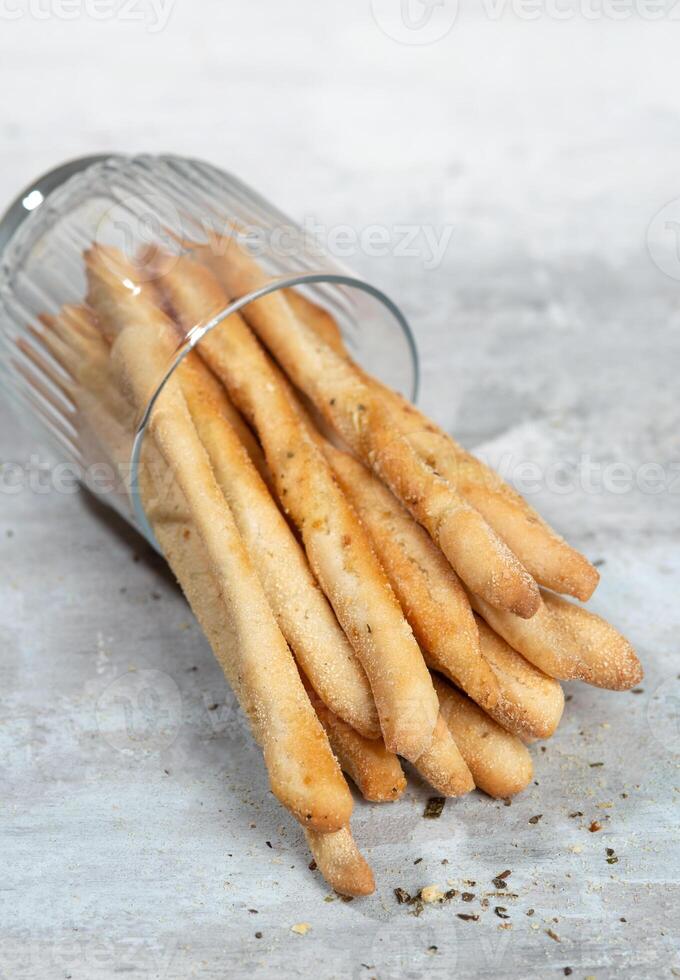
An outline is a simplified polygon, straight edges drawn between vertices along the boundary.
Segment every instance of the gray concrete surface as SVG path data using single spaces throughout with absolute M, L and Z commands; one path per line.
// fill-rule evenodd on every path
M 468 445 L 480 447 L 573 542 L 601 564 L 602 583 L 592 604 L 631 637 L 647 672 L 638 693 L 615 694 L 574 685 L 558 735 L 533 749 L 537 781 L 509 807 L 476 794 L 447 806 L 439 822 L 421 819 L 428 790 L 415 780 L 401 803 L 385 807 L 356 804 L 355 833 L 375 869 L 379 889 L 372 899 L 342 903 L 310 869 L 301 834 L 268 793 L 262 765 L 211 654 L 167 572 L 136 535 L 85 493 L 39 492 L 43 481 L 0 496 L 0 772 L 0 976 L 18 980 L 251 976 L 545 978 L 565 975 L 603 979 L 679 976 L 680 628 L 680 470 L 678 388 L 680 261 L 674 229 L 680 192 L 678 21 L 588 17 L 582 3 L 569 21 L 523 19 L 509 8 L 500 19 L 464 3 L 447 36 L 419 45 L 389 4 L 226 4 L 177 0 L 163 31 L 151 32 L 147 21 L 38 18 L 30 11 L 0 26 L 0 76 L 3 86 L 1 199 L 8 200 L 31 176 L 69 156 L 104 150 L 173 150 L 205 157 L 243 176 L 295 217 L 355 229 L 411 225 L 451 231 L 443 260 L 432 265 L 423 247 L 415 256 L 355 254 L 346 261 L 390 292 L 411 318 L 423 360 L 422 405 Z M 476 897 L 412 915 L 392 894 L 431 884 L 468 889 Z M 39 447 L 3 408 L 0 417 L 0 461 L 26 466 Z M 479 907 L 493 877 L 507 868 L 510 897 Z M 289 931 L 298 921 L 311 924 L 305 937 Z

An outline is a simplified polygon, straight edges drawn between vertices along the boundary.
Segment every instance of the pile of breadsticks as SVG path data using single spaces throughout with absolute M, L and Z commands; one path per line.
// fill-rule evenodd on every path
M 351 896 L 373 891 L 373 875 L 350 834 L 353 801 L 344 772 L 368 801 L 396 800 L 405 789 L 400 755 L 442 796 L 464 795 L 475 787 L 505 798 L 527 786 L 533 772 L 526 743 L 554 733 L 565 703 L 559 680 L 576 679 L 614 690 L 629 689 L 641 680 L 641 666 L 627 641 L 603 619 L 557 593 L 586 601 L 599 581 L 596 569 L 540 519 L 516 492 L 408 403 L 367 374 L 348 356 L 334 318 L 297 291 L 279 290 L 251 303 L 207 333 L 171 376 L 153 409 L 142 451 L 139 484 L 147 519 L 262 747 L 272 792 L 303 826 L 317 866 L 334 889 Z M 232 300 L 262 286 L 268 277 L 235 238 L 217 238 L 205 245 L 188 244 L 180 257 L 160 256 L 153 281 L 140 282 L 135 262 L 114 249 L 94 245 L 84 256 L 88 287 L 83 303 L 42 317 L 23 346 L 22 372 L 38 386 L 45 377 L 67 403 L 87 458 L 109 461 L 125 474 L 134 426 L 188 331 L 214 318 Z

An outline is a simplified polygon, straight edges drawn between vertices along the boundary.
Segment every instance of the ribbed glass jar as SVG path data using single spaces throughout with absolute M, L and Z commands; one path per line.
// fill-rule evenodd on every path
M 19 196 L 0 222 L 0 384 L 11 405 L 30 421 L 59 457 L 72 465 L 80 479 L 152 540 L 137 491 L 137 469 L 144 433 L 152 410 L 175 367 L 209 330 L 258 297 L 279 289 L 295 289 L 334 316 L 347 347 L 361 366 L 412 399 L 417 393 L 418 363 L 413 337 L 401 312 L 382 292 L 348 272 L 307 232 L 238 179 L 204 162 L 172 156 L 117 156 L 84 158 L 67 163 L 36 181 Z M 83 424 L 83 387 L 77 342 L 78 332 L 94 314 L 88 299 L 93 254 L 119 288 L 132 293 L 158 281 L 178 258 L 209 249 L 213 254 L 234 246 L 248 250 L 262 273 L 255 289 L 229 297 L 228 304 L 207 305 L 199 321 L 180 330 L 172 357 L 147 372 L 149 383 L 144 405 L 117 434 L 115 460 L 92 425 Z M 64 344 L 63 318 L 77 343 Z M 115 470 L 115 480 L 107 479 L 108 467 Z

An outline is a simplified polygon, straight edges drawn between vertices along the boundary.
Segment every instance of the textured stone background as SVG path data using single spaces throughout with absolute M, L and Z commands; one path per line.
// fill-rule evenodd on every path
M 233 3 L 176 1 L 165 29 L 153 32 L 153 20 L 96 22 L 88 15 L 40 18 L 21 3 L 17 19 L 0 21 L 2 201 L 12 197 L 31 177 L 68 157 L 106 150 L 170 150 L 204 157 L 241 175 L 296 218 L 361 229 L 414 224 L 452 232 L 443 261 L 429 269 L 426 255 L 355 255 L 347 261 L 394 296 L 412 321 L 422 358 L 422 405 L 442 423 L 526 484 L 528 459 L 539 465 L 530 500 L 601 567 L 603 579 L 592 606 L 613 619 L 636 644 L 647 670 L 641 693 L 613 694 L 572 685 L 564 723 L 551 742 L 533 749 L 537 782 L 509 808 L 477 794 L 448 805 L 438 823 L 421 819 L 427 789 L 414 781 L 401 803 L 384 808 L 356 804 L 355 833 L 376 871 L 378 891 L 371 899 L 342 904 L 310 870 L 300 831 L 269 796 L 262 766 L 213 658 L 168 574 L 135 534 L 84 493 L 3 492 L 0 516 L 0 772 L 0 976 L 97 980 L 125 973 L 152 978 L 294 975 L 322 977 L 553 977 L 640 978 L 678 975 L 680 684 L 678 592 L 680 584 L 680 468 L 678 395 L 680 267 L 676 222 L 680 192 L 679 18 L 615 20 L 597 4 L 562 5 L 572 19 L 522 19 L 508 3 L 501 18 L 464 3 L 449 34 L 428 44 L 400 20 L 397 3 Z M 392 889 L 472 880 L 473 903 L 426 909 L 419 919 L 395 904 Z M 3 408 L 0 417 L 0 460 L 25 464 L 39 447 Z M 511 869 L 507 922 L 487 910 L 476 923 L 463 921 L 503 869 Z M 452 8 L 448 0 L 425 30 L 441 33 Z M 304 938 L 289 932 L 301 920 L 313 927 Z M 605 847 L 614 848 L 619 863 L 607 864 Z

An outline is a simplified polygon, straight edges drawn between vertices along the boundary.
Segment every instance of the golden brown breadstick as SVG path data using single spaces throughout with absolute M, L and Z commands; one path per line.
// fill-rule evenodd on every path
M 435 676 L 434 680 L 441 707 L 441 713 L 470 769 L 476 785 L 485 792 L 496 797 L 509 797 L 523 790 L 532 779 L 533 769 L 530 754 L 518 737 L 506 731 L 463 694 L 441 679 Z
M 485 629 L 481 636 L 456 574 L 429 537 L 412 519 L 390 492 L 361 463 L 326 446 L 326 450 L 338 478 L 372 537 L 373 544 L 419 642 L 429 667 L 441 672 L 465 691 L 504 727 L 523 737 L 546 738 L 553 733 L 561 717 L 564 699 L 559 683 L 548 677 L 513 650 L 479 620 Z
M 65 386 L 76 409 L 76 422 L 81 442 L 92 450 L 92 459 L 110 462 L 120 481 L 120 491 L 124 490 L 128 467 L 131 443 L 130 433 L 134 423 L 134 411 L 117 388 L 111 373 L 109 361 L 109 346 L 96 329 L 92 314 L 82 310 L 77 311 L 77 318 L 87 317 L 92 329 L 86 343 L 74 334 L 76 327 L 75 308 L 64 307 L 58 317 L 40 317 L 44 330 L 31 329 L 35 339 L 60 365 L 69 381 Z
M 152 446 L 148 443 L 143 454 L 141 477 L 142 493 L 158 539 L 164 539 L 179 581 L 188 597 L 215 649 L 228 645 L 229 630 L 221 609 L 221 599 L 212 576 L 204 570 L 204 560 L 200 554 L 200 540 L 192 530 L 189 514 L 175 486 L 168 495 L 164 490 L 160 500 L 155 500 L 151 472 L 155 465 L 157 478 L 163 483 L 162 472 L 165 464 Z M 305 832 L 319 869 L 330 885 L 342 894 L 355 895 L 370 894 L 374 889 L 372 873 L 356 847 L 349 828 L 345 827 L 325 835 L 307 828 Z M 92 350 L 79 349 L 84 356 L 96 355 L 100 337 L 96 333 L 90 340 Z M 227 663 L 231 660 L 230 651 L 222 652 L 219 659 Z M 250 719 L 256 732 L 258 727 L 256 717 Z M 106 386 L 108 379 L 102 376 L 100 388 Z M 240 679 L 236 675 L 232 680 L 238 685 Z M 376 744 L 366 741 L 366 745 Z
M 467 794 L 475 788 L 475 783 L 471 772 L 462 753 L 446 723 L 440 710 L 430 747 L 413 763 L 414 767 L 427 781 L 435 789 L 444 796 L 455 797 Z
M 591 596 L 599 579 L 597 569 L 581 554 L 567 544 L 540 516 L 533 508 L 492 469 L 464 450 L 456 441 L 405 399 L 363 371 L 363 378 L 382 392 L 398 414 L 399 429 L 417 450 L 486 520 L 505 542 L 539 584 L 558 592 L 564 592 L 584 601 Z M 331 314 L 295 290 L 286 290 L 285 295 L 297 316 L 310 326 L 339 354 L 347 355 L 338 326 Z
M 324 595 L 318 587 L 303 551 L 256 470 L 222 408 L 230 403 L 221 385 L 200 358 L 193 353 L 179 366 L 178 377 L 197 431 L 210 457 L 217 481 L 224 494 L 250 557 L 254 564 L 282 633 L 319 696 L 335 713 L 367 737 L 376 739 L 380 734 L 378 715 L 366 675 Z
M 199 379 L 210 392 L 212 397 L 218 399 L 220 412 L 235 431 L 247 451 L 249 456 L 268 488 L 272 488 L 271 477 L 261 448 L 251 429 L 226 395 L 223 387 L 206 367 L 205 374 Z M 174 263 L 174 257 L 154 246 L 141 248 L 136 258 L 136 267 L 143 270 L 153 277 L 141 283 L 134 280 L 141 294 L 145 295 L 150 301 L 158 305 L 162 302 L 162 291 L 157 288 L 155 281 L 161 279 L 166 269 Z M 190 353 L 184 361 L 192 371 L 194 378 L 198 378 L 199 369 L 195 366 L 202 363 L 197 353 Z M 215 309 L 214 314 L 221 312 Z
M 373 802 L 391 801 L 400 797 L 407 784 L 396 755 L 386 750 L 382 740 L 367 740 L 337 718 L 317 698 L 313 703 L 327 733 L 332 748 L 344 772 L 351 777 L 366 799 Z M 467 766 L 440 713 L 435 727 L 430 746 L 412 765 L 442 795 L 453 797 L 462 795 L 474 789 L 474 782 Z
M 296 288 L 286 288 L 282 292 L 296 316 L 310 325 L 335 352 L 343 356 L 348 355 L 345 347 L 341 332 L 334 317 L 324 308 L 310 300 Z
M 586 609 L 545 590 L 541 590 L 542 603 L 531 623 L 522 621 L 517 617 L 495 609 L 476 596 L 470 596 L 473 607 L 499 635 L 503 637 L 512 647 L 550 676 L 561 679 L 580 679 L 596 686 L 616 690 L 627 690 L 637 685 L 643 677 L 642 667 L 632 647 L 624 637 L 602 618 Z
M 157 477 L 163 484 L 162 471 L 166 465 L 152 446 L 148 443 L 143 454 L 141 476 L 142 494 L 158 539 L 164 539 L 177 576 L 215 649 L 224 648 L 218 659 L 228 664 L 231 659 L 228 624 L 221 610 L 221 600 L 213 578 L 205 569 L 204 560 L 200 554 L 200 541 L 192 528 L 189 515 L 175 487 L 168 494 L 164 490 L 160 499 L 155 499 L 149 458 L 153 457 Z M 356 847 L 349 828 L 345 828 L 323 835 L 316 831 L 304 829 L 319 869 L 330 885 L 343 895 L 369 895 L 374 889 L 372 873 Z M 102 351 L 100 335 L 96 332 L 89 340 L 88 349 L 79 348 L 79 353 L 92 360 Z M 108 378 L 102 376 L 97 391 L 107 386 Z M 257 717 L 250 719 L 257 734 Z M 231 679 L 238 686 L 238 675 Z M 365 741 L 366 745 L 372 746 L 377 743 Z M 77 364 L 85 363 L 82 358 Z
M 323 725 L 334 753 L 338 760 L 343 771 L 353 780 L 365 799 L 372 802 L 392 801 L 399 798 L 406 787 L 406 781 L 397 756 L 386 749 L 382 739 L 367 739 L 333 713 L 318 697 L 314 697 L 308 688 L 312 702 Z
M 164 464 L 151 444 L 145 448 L 141 474 L 142 491 L 155 534 L 163 543 L 172 567 L 220 662 L 230 664 L 233 652 L 227 649 L 230 643 L 228 625 L 223 614 L 220 595 L 200 553 L 201 543 L 197 535 L 191 533 L 192 527 L 187 511 L 175 489 L 174 497 L 163 492 L 161 500 L 154 505 L 154 494 L 151 484 L 152 458 L 156 467 L 162 468 Z M 356 846 L 348 826 L 325 834 L 305 826 L 305 834 L 318 867 L 327 882 L 341 894 L 357 896 L 371 894 L 375 887 L 371 870 Z M 230 678 L 236 690 L 247 705 L 247 699 L 240 690 L 240 678 L 236 675 Z M 256 737 L 261 736 L 257 716 L 252 716 L 251 721 Z M 364 739 L 366 746 L 377 744 Z
M 166 480 L 161 480 L 162 492 L 158 498 L 148 475 L 149 452 L 139 478 L 147 514 L 157 539 L 242 707 L 250 720 L 256 740 L 262 745 L 274 795 L 307 827 L 338 829 L 347 823 L 352 808 L 344 797 L 348 794 L 346 784 L 337 780 L 335 765 L 330 765 L 328 744 L 322 730 L 308 723 L 311 707 L 300 681 L 293 689 L 285 662 L 283 670 L 270 646 L 265 663 L 247 664 L 247 642 L 240 627 L 236 628 L 231 608 L 232 600 L 221 592 L 207 563 L 200 537 L 196 532 L 185 502 L 173 506 L 175 496 L 181 500 L 179 486 L 169 493 Z M 254 632 L 254 622 L 244 626 Z
M 309 830 L 305 831 L 308 844 L 317 866 L 325 879 L 339 894 L 350 896 L 362 896 L 372 894 L 376 889 L 371 869 L 359 851 L 349 829 L 343 828 L 333 833 L 320 833 Z
M 514 650 L 506 641 L 492 630 L 482 618 L 476 617 L 482 654 L 499 681 L 500 697 L 490 714 L 499 724 L 520 737 L 531 740 L 548 738 L 554 733 L 561 719 L 564 707 L 564 693 L 558 681 L 544 673 Z M 450 678 L 446 671 L 440 671 L 446 676 Z
M 373 545 L 421 648 L 438 669 L 443 669 L 475 700 L 488 710 L 494 707 L 499 695 L 498 681 L 481 654 L 477 629 L 467 596 L 454 571 L 429 536 L 412 518 L 387 488 L 362 464 L 345 453 L 335 450 L 326 443 L 323 447 L 336 476 L 371 537 Z
M 532 507 L 495 472 L 466 451 L 447 434 L 428 420 L 411 405 L 395 393 L 383 387 L 381 391 L 400 412 L 401 429 L 407 436 L 409 443 L 487 520 L 540 585 L 586 600 L 591 596 L 599 580 L 597 569 L 548 525 Z
M 380 734 L 376 709 L 365 674 L 325 598 L 316 584 L 303 552 L 252 464 L 232 425 L 237 414 L 221 385 L 194 351 L 179 366 L 177 374 L 197 431 L 210 456 L 216 478 L 224 494 L 250 557 L 254 564 L 280 628 L 319 694 L 336 713 L 370 738 Z M 106 345 L 97 334 L 100 345 Z
M 262 724 L 267 722 L 267 708 L 250 688 L 249 677 L 240 668 L 237 648 L 240 640 L 231 627 L 224 601 L 208 567 L 200 538 L 196 533 L 186 503 L 177 484 L 166 477 L 167 465 L 150 440 L 144 446 L 141 470 L 141 491 L 148 517 L 172 567 L 215 652 L 251 721 L 256 739 L 263 741 Z M 98 336 L 88 340 L 86 349 L 73 342 L 82 357 L 69 363 L 82 373 L 82 377 L 76 376 L 73 390 L 78 404 L 85 389 L 80 385 L 81 379 L 92 386 L 91 393 L 99 398 L 110 385 L 107 366 L 98 356 L 104 350 L 102 339 Z M 129 439 L 121 442 L 117 427 L 126 423 L 128 412 L 126 406 L 118 419 L 102 410 L 93 420 L 97 434 L 115 458 L 117 450 L 122 450 L 120 458 L 126 462 L 129 451 Z M 294 781 L 309 780 L 304 768 L 297 765 L 293 753 L 289 775 Z M 316 761 L 327 762 L 327 753 L 319 746 L 312 746 L 312 765 Z M 303 703 L 287 707 L 293 719 L 297 712 L 306 710 Z M 304 738 L 304 730 L 295 723 L 294 738 Z M 300 794 L 293 784 L 287 791 L 292 798 Z M 303 756 L 307 748 L 300 742 L 294 745 Z M 319 729 L 312 733 L 313 742 L 319 741 Z M 94 402 L 93 398 L 87 405 L 88 416 Z M 90 368 L 83 371 L 83 365 L 89 361 Z
M 353 802 L 321 726 L 306 695 L 289 650 L 278 627 L 195 430 L 176 378 L 170 378 L 150 421 L 150 433 L 174 476 L 202 545 L 200 568 L 191 567 L 187 582 L 190 600 L 196 583 L 210 570 L 222 602 L 220 609 L 228 648 L 215 644 L 215 652 L 258 730 L 274 794 L 305 825 L 320 831 L 336 830 L 348 824 Z M 111 253 L 104 259 L 98 248 L 87 254 L 90 303 L 114 339 L 111 356 L 127 391 L 139 411 L 144 407 L 150 386 L 161 376 L 175 348 L 174 331 L 161 312 L 145 303 L 135 301 L 135 293 L 121 285 L 123 280 L 134 281 L 121 256 L 115 270 Z M 172 567 L 185 560 L 187 540 L 159 539 Z M 176 533 L 176 521 L 169 530 Z
M 310 398 L 319 412 L 356 454 L 380 476 L 440 546 L 449 561 L 469 587 L 495 605 L 529 618 L 539 603 L 538 587 L 522 565 L 484 520 L 432 467 L 428 466 L 395 427 L 396 414 L 384 398 L 366 383 L 361 373 L 348 358 L 340 355 L 294 315 L 283 294 L 274 292 L 246 306 L 244 316 L 299 389 Z M 235 242 L 222 255 L 207 248 L 197 249 L 202 260 L 215 269 L 231 296 L 241 296 L 261 286 L 267 277 Z
M 325 459 L 307 433 L 269 361 L 243 320 L 236 314 L 204 336 L 199 350 L 228 389 L 229 395 L 257 431 L 277 487 L 278 498 L 299 529 L 312 568 L 368 675 L 387 748 L 413 760 L 429 746 L 438 711 L 434 690 L 419 649 L 364 530 L 336 482 Z M 183 326 L 203 321 L 206 309 L 224 308 L 228 301 L 210 271 L 183 257 L 162 280 L 162 289 Z
M 252 431 L 227 396 L 223 387 L 195 351 L 187 355 L 181 366 L 184 371 L 185 375 L 190 375 L 196 383 L 201 385 L 208 399 L 216 402 L 220 414 L 230 426 L 247 452 L 261 479 L 268 488 L 272 486 L 271 475 L 267 467 L 263 452 Z

